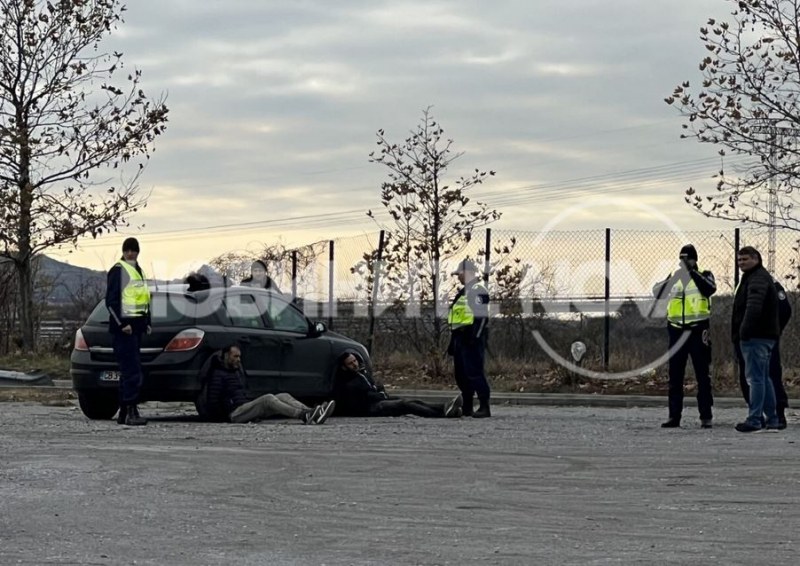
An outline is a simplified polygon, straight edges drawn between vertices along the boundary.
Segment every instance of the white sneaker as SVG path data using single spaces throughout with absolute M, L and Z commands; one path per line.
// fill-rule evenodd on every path
M 313 420 L 314 424 L 320 425 L 324 423 L 327 419 L 327 418 L 333 414 L 335 407 L 335 401 L 332 400 L 319 406 L 321 408 L 321 412 L 317 416 L 315 420 Z

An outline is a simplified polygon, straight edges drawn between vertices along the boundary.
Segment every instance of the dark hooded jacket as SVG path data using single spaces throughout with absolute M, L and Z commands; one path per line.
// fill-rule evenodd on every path
M 343 368 L 340 364 L 335 377 L 333 392 L 333 397 L 336 402 L 336 412 L 341 415 L 362 416 L 368 414 L 370 406 L 378 402 L 389 398 L 385 391 L 384 386 L 376 381 L 363 370 L 353 371 Z M 339 359 L 343 360 L 347 353 Z
M 226 422 L 230 420 L 230 413 L 249 400 L 246 388 L 244 384 L 244 375 L 241 369 L 234 370 L 225 366 L 221 353 L 215 353 L 201 372 L 204 376 L 205 418 L 215 422 Z
M 737 343 L 741 340 L 760 339 L 777 340 L 780 335 L 779 306 L 778 292 L 772 277 L 761 263 L 751 270 L 744 273 L 735 294 L 733 306 L 731 329 L 732 340 Z

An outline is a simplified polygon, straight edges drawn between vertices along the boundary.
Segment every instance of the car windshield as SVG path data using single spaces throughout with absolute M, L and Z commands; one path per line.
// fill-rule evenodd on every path
M 171 325 L 192 324 L 196 307 L 193 301 L 189 301 L 185 296 L 178 294 L 153 294 L 151 298 L 151 317 L 153 325 Z M 88 318 L 87 323 L 92 324 L 108 324 L 109 313 L 103 300 L 95 308 Z

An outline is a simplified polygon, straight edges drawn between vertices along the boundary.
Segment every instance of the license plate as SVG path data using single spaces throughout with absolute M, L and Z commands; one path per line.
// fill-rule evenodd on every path
M 103 371 L 100 375 L 100 381 L 118 382 L 120 379 L 120 371 Z

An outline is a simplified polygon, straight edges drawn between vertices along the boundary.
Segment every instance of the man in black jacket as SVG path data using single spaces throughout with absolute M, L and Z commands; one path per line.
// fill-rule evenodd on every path
M 145 276 L 137 260 L 140 250 L 138 241 L 131 237 L 122 242 L 122 258 L 108 271 L 105 304 L 109 313 L 109 331 L 112 335 L 113 351 L 120 371 L 118 424 L 133 426 L 146 425 L 147 421 L 140 416 L 137 405 L 143 380 L 143 373 L 140 361 L 140 351 L 142 336 L 151 333 L 150 296 Z
M 462 399 L 459 395 L 444 404 L 430 404 L 422 401 L 405 399 L 389 396 L 382 385 L 376 382 L 364 372 L 358 357 L 351 351 L 343 356 L 334 387 L 334 396 L 338 415 L 352 416 L 393 417 L 407 415 L 413 415 L 430 418 L 456 418 L 461 416 Z
M 776 410 L 779 422 L 779 429 L 785 429 L 787 425 L 785 411 L 789 407 L 787 394 L 782 379 L 782 367 L 780 349 L 780 338 L 778 338 L 770 356 L 769 369 L 769 375 L 776 395 Z M 774 284 L 777 292 L 778 302 L 779 327 L 781 336 L 792 315 L 792 309 L 786 293 L 782 285 L 776 280 Z M 740 388 L 745 400 L 749 405 L 750 389 L 745 376 L 745 365 L 740 346 L 736 342 L 735 347 L 739 371 Z
M 744 361 L 746 379 L 750 387 L 749 412 L 745 421 L 738 423 L 735 427 L 738 432 L 753 432 L 761 430 L 765 419 L 767 430 L 778 430 L 780 424 L 777 416 L 775 392 L 769 376 L 769 363 L 771 352 L 780 334 L 777 291 L 772 277 L 763 266 L 760 253 L 753 247 L 747 246 L 740 249 L 737 254 L 737 264 L 743 275 L 734 295 L 731 329 L 733 343 L 739 345 Z
M 241 370 L 241 351 L 237 345 L 230 345 L 223 350 L 219 359 L 211 365 L 210 374 L 207 385 L 206 402 L 205 410 L 210 420 L 218 422 L 246 423 L 273 416 L 283 416 L 301 419 L 306 424 L 322 424 L 333 412 L 336 403 L 332 401 L 317 406 L 313 409 L 305 405 L 287 393 L 267 394 L 250 401 L 248 400 Z

